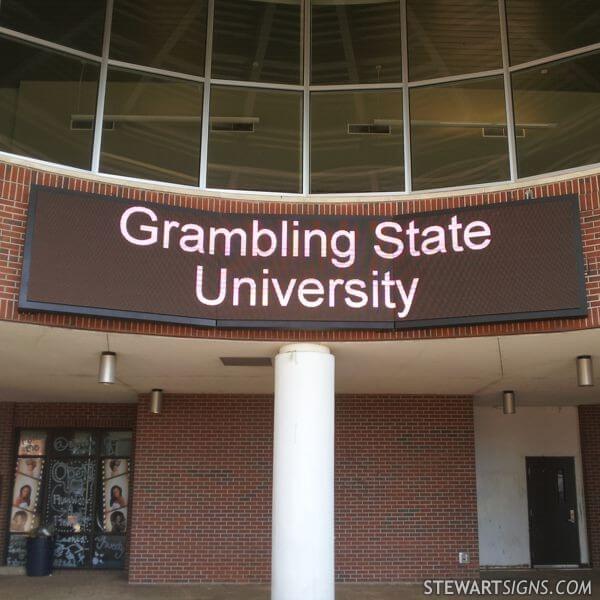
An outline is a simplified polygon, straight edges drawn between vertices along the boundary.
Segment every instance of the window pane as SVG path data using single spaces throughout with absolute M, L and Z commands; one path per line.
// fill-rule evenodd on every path
M 301 82 L 301 12 L 300 0 L 215 0 L 212 77 L 231 80 L 272 82 L 297 84 Z
M 208 171 L 207 175 L 208 187 L 217 188 L 258 190 L 297 193 L 301 192 L 301 141 L 302 119 L 302 94 L 294 92 L 223 87 L 214 86 L 211 90 L 211 124 L 209 138 Z
M 463 0 L 459 3 L 452 0 L 407 0 L 407 17 L 409 60 L 409 79 L 418 80 L 464 74 L 498 68 L 502 67 L 499 13 L 496 0 Z
M 6 566 L 13 567 L 22 566 L 26 564 L 27 553 L 26 548 L 27 536 L 22 534 L 15 535 L 10 535 L 8 545 L 6 551 Z
M 311 80 L 313 84 L 400 82 L 402 78 L 401 65 L 400 1 L 394 0 L 312 0 L 312 71 Z
M 110 57 L 118 60 L 201 76 L 204 72 L 207 18 L 207 0 L 180 0 L 174 3 L 168 0 L 115 0 L 111 33 Z
M 548 64 L 513 73 L 512 79 L 515 116 L 517 131 L 517 153 L 519 173 L 521 177 L 600 162 L 600 54 L 596 53 L 572 60 Z
M 53 525 L 58 532 L 65 534 L 74 532 L 89 533 L 94 527 L 94 496 L 96 487 L 97 465 L 96 461 L 92 459 L 77 459 L 60 457 L 50 461 L 46 486 L 46 504 L 44 514 L 44 521 L 46 525 Z
M 109 431 L 104 434 L 102 440 L 101 455 L 106 456 L 123 457 L 131 455 L 132 445 L 132 431 Z
M 79 569 L 83 568 L 88 564 L 90 555 L 90 542 L 89 535 L 74 533 L 64 533 L 60 532 L 55 536 L 54 555 L 53 568 L 66 568 Z
M 102 48 L 102 41 L 105 17 L 105 0 L 1 0 L 0 5 L 0 25 L 9 28 L 37 37 L 84 51 L 100 55 Z
M 509 179 L 509 166 L 503 79 L 494 77 L 444 85 L 410 89 L 413 182 L 414 189 L 430 189 L 504 180 Z
M 97 569 L 124 569 L 126 564 L 127 538 L 121 535 L 100 535 L 95 538 L 94 551 L 92 558 L 92 568 Z
M 202 84 L 113 69 L 109 68 L 105 108 L 105 125 L 102 143 L 101 170 L 109 173 L 191 185 L 198 185 L 201 130 L 202 100 Z
M 59 456 L 89 456 L 96 453 L 96 442 L 94 434 L 89 431 L 65 431 L 55 433 L 51 449 L 52 454 Z
M 312 93 L 311 98 L 311 193 L 373 192 L 380 191 L 400 191 L 404 189 L 402 93 L 399 89 L 389 91 L 333 92 Z
M 98 65 L 87 61 L 0 38 L 0 149 L 6 151 L 82 168 L 90 168 L 99 69 Z
M 600 42 L 600 13 L 598 0 L 507 0 L 506 5 L 507 11 L 511 64 L 517 64 Z

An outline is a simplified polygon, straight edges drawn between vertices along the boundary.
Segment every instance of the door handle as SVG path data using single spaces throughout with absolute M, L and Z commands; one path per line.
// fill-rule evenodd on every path
M 569 522 L 574 523 L 575 523 L 575 510 L 573 509 L 572 508 L 569 512 Z

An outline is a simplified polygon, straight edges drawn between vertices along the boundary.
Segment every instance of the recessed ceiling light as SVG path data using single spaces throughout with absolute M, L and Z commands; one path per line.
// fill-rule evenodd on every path
M 269 357 L 219 357 L 224 366 L 253 367 L 272 367 L 272 359 Z

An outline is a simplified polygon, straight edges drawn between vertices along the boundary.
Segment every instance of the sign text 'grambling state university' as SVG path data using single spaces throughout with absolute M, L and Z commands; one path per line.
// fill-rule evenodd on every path
M 577 199 L 573 196 L 388 217 L 222 214 L 34 186 L 32 190 L 20 308 L 220 326 L 343 327 L 391 328 L 584 315 L 586 305 Z

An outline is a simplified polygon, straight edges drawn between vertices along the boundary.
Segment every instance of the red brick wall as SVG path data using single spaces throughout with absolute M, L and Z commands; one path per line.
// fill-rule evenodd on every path
M 268 581 L 270 574 L 270 548 L 272 445 L 272 398 L 267 396 L 230 397 L 184 396 L 165 396 L 162 415 L 150 415 L 146 397 L 140 402 L 137 421 L 136 457 L 131 528 L 130 581 L 138 583 L 164 581 L 226 581 L 235 582 Z
M 600 326 L 600 196 L 598 175 L 532 187 L 536 197 L 575 193 L 579 194 L 584 248 L 586 262 L 589 311 L 587 318 L 430 328 L 414 330 L 365 331 L 312 331 L 205 329 L 199 327 L 40 313 L 18 313 L 17 308 L 29 190 L 32 183 L 199 209 L 227 212 L 280 214 L 394 215 L 522 200 L 531 185 L 509 191 L 406 201 L 402 200 L 347 203 L 288 203 L 277 201 L 249 201 L 166 193 L 124 186 L 99 183 L 92 180 L 59 175 L 0 162 L 0 320 L 11 320 L 85 329 L 187 337 L 242 339 L 315 340 L 323 342 L 339 340 L 408 339 L 500 335 L 536 332 L 574 330 Z
M 336 401 L 336 568 L 338 581 L 412 581 L 435 575 L 470 575 L 476 573 L 478 554 L 473 421 L 471 398 L 461 397 L 341 396 Z M 139 404 L 129 579 L 135 583 L 203 581 L 252 582 L 269 581 L 270 573 L 273 400 L 270 396 L 173 396 L 166 396 L 162 415 L 150 415 L 145 397 Z M 471 553 L 472 564 L 459 568 L 457 560 L 460 549 Z
M 344 396 L 336 401 L 336 577 L 342 581 L 414 581 L 432 577 L 464 577 L 478 570 L 478 538 L 473 412 L 471 397 L 384 397 Z M 458 565 L 458 551 L 468 551 L 471 557 L 470 565 Z
M 50 428 L 65 427 L 118 429 L 123 428 L 135 428 L 136 404 L 58 403 L 16 403 L 14 410 L 14 428 Z
M 594 567 L 600 567 L 600 405 L 579 406 L 579 415 L 581 446 L 587 521 L 588 537 L 591 561 Z
M 60 427 L 134 429 L 137 406 L 130 404 L 33 403 L 2 403 L 0 405 L 0 566 L 4 561 L 6 535 L 7 515 L 9 507 L 9 495 L 12 482 L 15 464 L 14 457 L 15 428 L 53 428 Z

